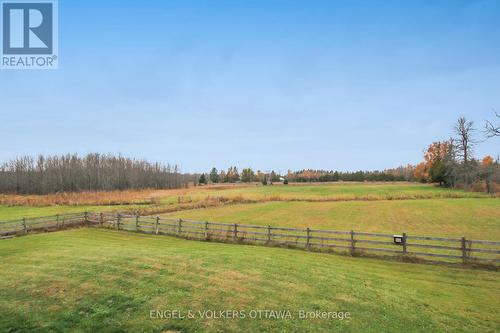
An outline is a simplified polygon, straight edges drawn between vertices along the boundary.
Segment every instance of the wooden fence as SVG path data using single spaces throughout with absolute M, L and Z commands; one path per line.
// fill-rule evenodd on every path
M 32 231 L 49 231 L 78 226 L 90 226 L 127 231 L 133 231 L 154 234 L 171 235 L 191 239 L 240 243 L 253 243 L 272 246 L 280 245 L 310 250 L 323 250 L 347 253 L 353 255 L 378 255 L 399 257 L 410 260 L 417 259 L 451 262 L 460 262 L 470 264 L 489 264 L 497 265 L 500 261 L 500 242 L 496 241 L 476 240 L 466 239 L 465 237 L 455 238 L 420 236 L 403 233 L 397 235 L 381 233 L 371 233 L 367 232 L 288 228 L 281 227 L 195 221 L 191 220 L 104 213 L 78 213 L 36 218 L 28 218 L 7 222 L 0 222 L 0 237 L 28 233 Z
M 346 231 L 321 230 L 308 228 L 303 229 L 253 225 L 194 221 L 190 220 L 155 217 L 89 213 L 87 217 L 89 223 L 100 227 L 156 234 L 173 235 L 190 239 L 209 240 L 240 243 L 258 243 L 266 245 L 282 245 L 311 250 L 328 249 L 339 252 L 346 252 L 353 255 L 373 254 L 405 257 L 409 259 L 416 258 L 438 260 L 452 262 L 460 261 L 464 263 L 491 263 L 496 264 L 500 262 L 500 242 L 459 238 L 449 238 L 411 235 L 404 233 L 397 235 L 389 234 Z
M 14 220 L 4 222 L 0 221 L 0 237 L 4 238 L 15 235 L 24 234 L 31 232 L 48 231 L 52 231 L 79 226 L 83 226 L 85 223 L 85 219 L 86 213 L 73 213 L 71 214 L 67 214 L 30 218 L 25 218 Z

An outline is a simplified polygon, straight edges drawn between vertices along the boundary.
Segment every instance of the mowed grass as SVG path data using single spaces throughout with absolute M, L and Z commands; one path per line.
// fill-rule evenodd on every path
M 162 215 L 164 216 L 205 221 L 304 228 L 308 227 L 313 228 L 346 231 L 351 230 L 369 232 L 398 233 L 406 232 L 410 235 L 463 236 L 473 239 L 485 239 L 500 240 L 500 199 L 491 198 L 485 199 L 437 199 L 415 200 L 324 202 L 268 202 L 262 203 L 233 205 L 221 207 L 178 212 Z
M 497 272 L 395 262 L 364 258 L 356 258 L 284 249 L 190 241 L 175 238 L 95 229 L 80 229 L 33 235 L 0 241 L 0 332 L 11 332 L 271 332 L 494 332 L 500 330 L 500 319 L 496 311 L 500 306 L 500 287 Z M 201 319 L 196 311 L 219 310 L 249 311 L 256 310 L 290 310 L 293 318 L 284 320 L 270 319 Z M 298 319 L 298 310 L 347 311 L 352 317 L 348 320 L 320 319 Z M 150 309 L 192 311 L 196 314 L 192 319 L 150 319 Z
M 466 192 L 461 190 L 444 188 L 426 184 L 400 182 L 384 183 L 358 183 L 338 182 L 340 183 L 310 184 L 291 184 L 287 185 L 277 184 L 272 186 L 252 185 L 248 185 L 208 189 L 198 193 L 195 189 L 190 194 L 208 195 L 230 197 L 240 196 L 246 199 L 252 199 L 256 200 L 280 198 L 286 200 L 365 200 L 406 199 L 433 198 L 466 198 L 489 197 L 485 194 L 476 192 Z

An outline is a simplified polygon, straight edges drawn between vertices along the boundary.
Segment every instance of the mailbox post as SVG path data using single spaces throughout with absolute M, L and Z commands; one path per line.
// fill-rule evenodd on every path
M 403 241 L 404 239 L 403 248 L 403 255 L 405 255 L 406 257 L 407 253 L 407 241 L 406 243 L 407 238 L 407 234 L 405 233 L 403 233 Z
M 406 243 L 406 236 L 404 235 L 393 235 L 394 244 L 404 246 Z

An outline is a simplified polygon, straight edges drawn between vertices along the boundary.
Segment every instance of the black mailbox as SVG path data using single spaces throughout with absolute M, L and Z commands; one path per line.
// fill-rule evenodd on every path
M 405 237 L 402 235 L 395 235 L 393 236 L 394 242 L 394 244 L 399 245 L 404 245 L 406 241 Z

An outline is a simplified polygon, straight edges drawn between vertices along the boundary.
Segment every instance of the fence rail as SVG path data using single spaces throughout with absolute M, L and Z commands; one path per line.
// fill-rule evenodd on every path
M 89 226 L 155 234 L 171 235 L 190 239 L 207 240 L 240 243 L 256 243 L 264 245 L 282 245 L 309 250 L 327 249 L 331 251 L 344 252 L 353 255 L 372 255 L 395 256 L 410 259 L 424 259 L 436 261 L 471 263 L 486 263 L 496 265 L 500 262 L 500 242 L 487 240 L 471 240 L 464 237 L 456 238 L 410 235 L 403 233 L 396 235 L 391 234 L 349 231 L 322 230 L 308 228 L 304 229 L 231 223 L 226 223 L 155 217 L 105 213 L 75 213 L 34 218 L 27 218 L 6 222 L 0 222 L 0 239 L 15 235 L 39 231 L 51 231 L 80 226 Z
M 53 231 L 83 225 L 85 224 L 85 213 L 72 213 L 70 214 L 66 214 L 29 218 L 25 218 L 3 222 L 0 221 L 0 237 L 5 238 L 16 235 L 22 234 L 26 234 L 30 232 L 45 231 Z

